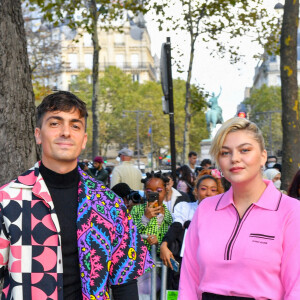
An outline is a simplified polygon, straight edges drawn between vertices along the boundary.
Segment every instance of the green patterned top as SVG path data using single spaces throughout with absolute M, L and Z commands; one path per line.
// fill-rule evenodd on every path
M 155 235 L 156 235 L 157 238 L 160 246 L 164 236 L 167 232 L 169 228 L 169 227 L 172 223 L 172 215 L 164 204 L 163 205 L 165 213 L 163 221 L 159 228 L 157 221 L 157 217 L 152 217 L 146 227 L 141 221 L 143 215 L 146 207 L 146 204 L 139 204 L 141 205 L 137 205 L 132 208 L 131 213 L 134 223 L 137 227 L 138 230 L 140 234 Z M 144 242 L 148 249 L 151 250 L 151 246 L 145 239 Z M 160 252 L 160 247 L 157 247 L 157 252 Z

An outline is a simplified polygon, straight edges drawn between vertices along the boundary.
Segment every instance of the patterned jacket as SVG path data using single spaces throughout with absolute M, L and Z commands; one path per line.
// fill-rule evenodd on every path
M 26 172 L 10 183 L 0 188 L 0 275 L 5 280 L 1 299 L 34 300 L 63 300 L 63 276 L 60 228 L 58 220 L 52 200 L 46 185 L 39 171 L 39 162 L 34 167 Z M 79 168 L 80 176 L 78 191 L 78 204 L 77 235 L 83 299 L 109 299 L 108 290 L 108 285 L 124 284 L 148 271 L 153 265 L 150 255 L 130 217 L 122 200 L 100 182 L 90 177 Z
M 158 217 L 154 217 L 150 219 L 150 220 L 146 227 L 141 221 L 143 215 L 146 207 L 146 204 L 141 204 L 133 207 L 132 211 L 131 209 L 131 214 L 134 222 L 137 227 L 140 234 L 155 235 L 156 235 L 157 238 L 160 246 L 164 236 L 167 232 L 169 227 L 172 223 L 172 216 L 164 203 L 163 205 L 165 212 L 164 218 L 162 223 L 160 227 L 158 227 L 157 218 Z M 145 246 L 146 244 L 149 250 L 151 249 L 151 245 L 145 240 Z M 159 252 L 159 246 L 156 251 Z

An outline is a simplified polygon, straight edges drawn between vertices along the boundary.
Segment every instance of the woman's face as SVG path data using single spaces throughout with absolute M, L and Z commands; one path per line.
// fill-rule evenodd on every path
M 159 194 L 159 199 L 158 203 L 160 207 L 161 206 L 166 195 L 166 190 L 165 185 L 163 180 L 159 178 L 153 178 L 149 179 L 146 185 L 146 190 L 145 188 L 146 195 L 147 197 L 147 193 L 150 192 L 158 192 Z
M 199 202 L 205 198 L 208 197 L 213 196 L 218 194 L 217 185 L 217 183 L 212 179 L 208 178 L 203 180 L 202 180 L 197 190 L 197 196 L 198 202 Z
M 239 130 L 239 131 L 228 133 L 225 139 L 218 158 L 219 165 L 222 171 L 224 176 L 232 185 L 237 184 L 244 184 L 256 179 L 261 179 L 261 167 L 265 164 L 267 157 L 266 149 L 262 151 L 258 142 L 254 138 L 252 133 L 248 131 L 244 130 Z
M 273 182 L 277 181 L 281 179 L 281 173 L 278 173 L 272 180 Z
M 174 182 L 172 178 L 173 177 L 167 177 L 169 178 L 169 181 L 166 185 L 166 189 L 168 193 L 172 188 L 174 184 Z

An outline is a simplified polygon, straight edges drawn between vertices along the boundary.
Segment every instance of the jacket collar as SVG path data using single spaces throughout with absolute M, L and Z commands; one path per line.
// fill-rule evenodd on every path
M 281 192 L 277 190 L 272 181 L 268 180 L 263 180 L 267 186 L 257 203 L 253 203 L 254 206 L 260 207 L 264 209 L 275 211 L 278 210 L 281 200 L 282 196 Z M 216 206 L 216 211 L 223 209 L 227 207 L 232 204 L 233 206 L 234 204 L 233 197 L 233 193 L 232 186 L 226 193 L 222 194 Z

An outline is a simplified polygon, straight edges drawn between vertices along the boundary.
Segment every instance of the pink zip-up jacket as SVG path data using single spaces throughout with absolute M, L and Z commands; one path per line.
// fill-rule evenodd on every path
M 196 211 L 187 233 L 183 260 L 180 278 L 179 296 L 178 300 L 201 300 L 203 292 L 232 296 L 249 297 L 258 300 L 266 299 L 279 300 L 300 300 L 300 201 L 280 193 L 270 181 L 264 180 L 267 187 L 258 202 L 251 205 L 241 219 L 234 205 L 232 189 L 223 194 L 207 198 L 201 202 Z

